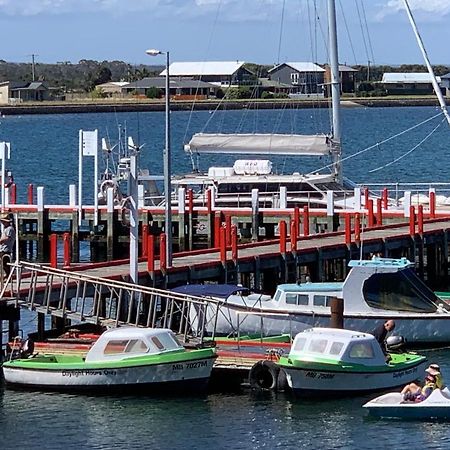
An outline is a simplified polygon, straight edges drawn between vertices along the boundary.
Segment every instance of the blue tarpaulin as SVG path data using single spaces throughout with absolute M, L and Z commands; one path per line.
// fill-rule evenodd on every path
M 205 285 L 195 284 L 190 285 L 184 285 L 176 287 L 170 290 L 178 293 L 200 297 L 205 297 L 207 296 L 212 297 L 227 298 L 231 295 L 240 293 L 244 295 L 248 295 L 249 289 L 242 286 L 227 284 L 209 284 Z

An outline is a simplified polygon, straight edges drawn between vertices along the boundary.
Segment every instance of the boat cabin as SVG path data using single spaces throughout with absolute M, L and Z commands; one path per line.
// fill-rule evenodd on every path
M 352 364 L 360 364 L 368 366 L 378 366 L 386 364 L 385 356 L 377 340 L 370 334 L 356 331 L 328 328 L 311 328 L 296 335 L 288 357 L 293 359 L 324 360 L 331 360 L 334 362 L 342 362 Z
M 169 329 L 136 328 L 132 327 L 125 327 L 108 330 L 103 333 L 93 345 L 87 354 L 85 360 L 87 362 L 109 361 L 153 355 L 176 351 L 184 351 L 184 347 L 179 343 L 174 333 Z

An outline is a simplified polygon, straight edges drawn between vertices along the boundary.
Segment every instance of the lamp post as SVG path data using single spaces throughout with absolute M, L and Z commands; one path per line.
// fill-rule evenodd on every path
M 166 244 L 166 252 L 167 266 L 172 267 L 172 224 L 171 201 L 171 158 L 170 135 L 170 77 L 169 73 L 170 57 L 168 51 L 164 52 L 156 49 L 150 49 L 145 52 L 151 56 L 166 55 L 165 95 L 165 148 L 163 158 L 164 185 L 165 203 L 165 222 Z

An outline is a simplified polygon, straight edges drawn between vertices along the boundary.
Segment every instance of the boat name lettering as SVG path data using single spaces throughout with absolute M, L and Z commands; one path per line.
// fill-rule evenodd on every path
M 407 369 L 403 371 L 399 372 L 393 374 L 393 378 L 402 378 L 402 377 L 418 372 L 417 367 L 412 367 L 414 368 Z
M 189 362 L 186 364 L 187 368 L 188 369 L 192 369 L 204 367 L 207 367 L 207 361 L 197 361 L 195 362 Z
M 332 379 L 336 376 L 334 374 L 328 373 L 324 373 L 318 372 L 310 371 L 306 373 L 306 377 L 312 378 L 323 379 Z
M 174 371 L 181 370 L 185 369 L 184 368 L 183 364 L 173 364 L 172 369 Z
M 62 372 L 62 376 L 64 377 L 68 377 L 93 376 L 100 376 L 105 375 L 114 376 L 118 375 L 116 370 L 108 369 L 81 369 L 79 370 L 63 370 Z

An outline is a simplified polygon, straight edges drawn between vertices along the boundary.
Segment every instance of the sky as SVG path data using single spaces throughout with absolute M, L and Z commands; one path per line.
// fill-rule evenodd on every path
M 131 64 L 163 64 L 163 57 L 148 57 L 144 50 L 152 48 L 170 52 L 171 61 L 236 60 L 266 64 L 288 61 L 304 61 L 327 62 L 327 52 L 324 44 L 327 31 L 326 16 L 326 0 L 0 0 L 0 28 L 2 36 L 0 59 L 13 62 L 27 62 L 34 53 L 37 62 L 50 63 L 69 61 L 75 63 L 82 59 L 126 61 Z M 338 20 L 340 63 L 352 64 L 397 64 L 422 63 L 422 58 L 403 7 L 403 0 L 336 0 Z M 447 50 L 450 39 L 450 0 L 409 0 L 432 63 L 450 65 L 450 55 Z

